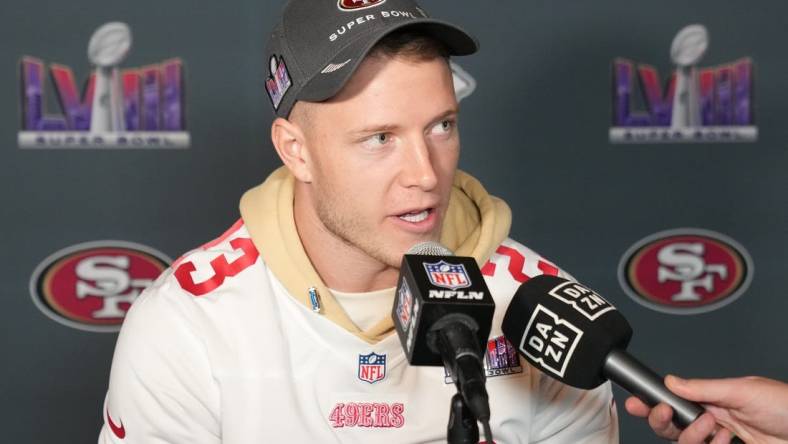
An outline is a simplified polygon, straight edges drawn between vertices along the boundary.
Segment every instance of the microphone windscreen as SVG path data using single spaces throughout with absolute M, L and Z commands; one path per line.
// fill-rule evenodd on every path
M 404 254 L 411 255 L 419 255 L 442 256 L 454 256 L 454 253 L 446 247 L 441 244 L 437 242 L 431 241 L 426 241 L 414 245 Z
M 566 384 L 583 389 L 592 389 L 605 382 L 603 367 L 608 354 L 614 349 L 625 349 L 632 337 L 632 328 L 618 310 L 594 291 L 578 283 L 554 276 L 540 275 L 525 282 L 516 292 L 505 314 L 502 324 L 502 329 L 505 336 L 531 364 L 550 376 Z

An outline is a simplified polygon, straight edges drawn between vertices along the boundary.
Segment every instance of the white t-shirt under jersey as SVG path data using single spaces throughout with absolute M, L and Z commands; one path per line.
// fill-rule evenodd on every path
M 396 289 L 392 287 L 384 289 L 367 292 L 355 293 L 351 293 L 330 289 L 334 297 L 339 303 L 348 316 L 359 329 L 363 331 L 368 329 L 380 322 L 383 313 L 390 313 L 392 309 Z

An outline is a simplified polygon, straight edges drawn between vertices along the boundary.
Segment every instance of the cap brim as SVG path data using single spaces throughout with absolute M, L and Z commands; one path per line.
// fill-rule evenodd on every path
M 376 37 L 370 39 L 368 35 L 358 37 L 339 52 L 329 63 L 328 67 L 332 65 L 342 67 L 332 71 L 325 69 L 309 79 L 299 93 L 296 100 L 319 102 L 329 99 L 339 92 L 373 47 L 384 37 L 394 31 L 409 28 L 419 31 L 443 43 L 449 51 L 449 55 L 467 55 L 475 53 L 479 47 L 477 41 L 462 29 L 448 22 L 429 18 L 423 18 L 400 23 L 396 23 L 373 31 Z

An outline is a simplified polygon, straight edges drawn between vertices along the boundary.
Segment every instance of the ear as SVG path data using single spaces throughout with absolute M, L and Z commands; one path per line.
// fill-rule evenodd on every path
M 295 177 L 299 181 L 308 183 L 312 181 L 311 173 L 308 167 L 309 161 L 308 150 L 305 148 L 306 144 L 306 138 L 304 133 L 298 125 L 290 121 L 280 117 L 275 119 L 272 124 L 271 131 L 271 139 L 279 157 Z

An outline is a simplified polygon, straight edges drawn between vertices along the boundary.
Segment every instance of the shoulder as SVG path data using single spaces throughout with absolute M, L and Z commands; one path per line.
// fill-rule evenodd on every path
M 508 237 L 501 243 L 483 266 L 481 271 L 489 283 L 501 285 L 519 285 L 536 276 L 544 274 L 559 276 L 572 280 L 570 275 L 550 260 L 526 246 Z
M 112 374 L 116 380 L 128 380 L 146 375 L 157 378 L 164 374 L 190 372 L 195 368 L 208 369 L 208 353 L 217 325 L 229 323 L 236 314 L 248 306 L 261 275 L 265 275 L 265 269 L 243 223 L 240 219 L 220 237 L 183 255 L 158 277 L 134 302 L 126 314 L 116 345 Z
M 170 322 L 177 318 L 188 320 L 198 318 L 200 310 L 198 306 L 218 300 L 231 298 L 230 294 L 241 294 L 265 271 L 260 255 L 242 221 L 240 219 L 219 237 L 182 255 L 166 270 L 135 301 L 127 314 L 123 330 L 135 329 L 135 326 L 149 330 L 151 325 L 155 324 L 154 319 L 163 318 Z M 137 318 L 145 318 L 139 322 Z
M 571 280 L 575 279 L 552 261 L 524 245 L 508 237 L 497 248 L 482 268 L 482 274 L 495 302 L 496 306 L 491 334 L 494 336 L 501 335 L 500 326 L 507 308 L 518 288 L 529 279 L 544 274 L 558 276 Z
M 257 262 L 260 256 L 242 219 L 240 219 L 219 237 L 194 250 L 189 251 L 172 264 L 172 276 L 179 287 L 186 292 L 195 297 L 201 297 L 211 293 L 223 286 L 228 278 L 232 278 L 240 274 Z

